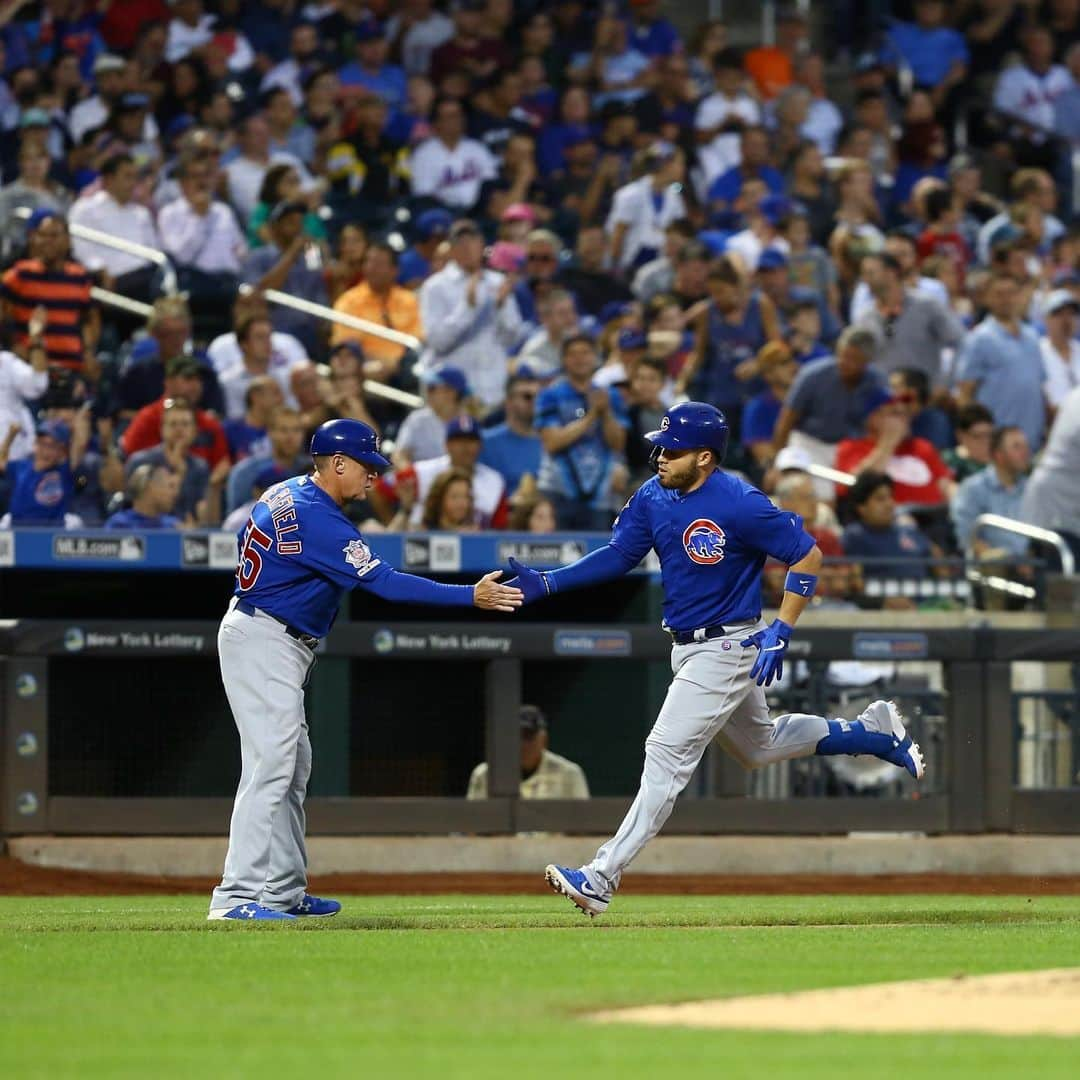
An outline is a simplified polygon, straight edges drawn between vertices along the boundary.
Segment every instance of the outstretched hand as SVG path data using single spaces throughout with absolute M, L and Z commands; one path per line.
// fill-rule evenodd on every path
M 507 585 L 516 585 L 522 592 L 525 605 L 547 597 L 555 591 L 546 573 L 521 564 L 514 557 L 510 557 L 509 562 L 510 567 L 516 576 L 509 581 Z
M 474 587 L 474 606 L 483 609 L 512 613 L 523 604 L 523 592 L 511 584 L 497 582 L 504 572 L 500 570 L 494 570 L 483 576 Z
M 749 676 L 760 686 L 769 686 L 773 680 L 782 678 L 783 670 L 783 658 L 790 640 L 792 626 L 776 618 L 770 626 L 753 634 L 742 640 L 741 645 L 745 647 L 753 646 L 759 650 Z

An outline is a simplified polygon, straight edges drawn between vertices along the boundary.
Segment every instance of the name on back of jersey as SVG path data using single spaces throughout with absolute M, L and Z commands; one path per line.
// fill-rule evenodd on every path
M 270 508 L 278 555 L 294 555 L 302 552 L 302 541 L 297 538 L 290 539 L 289 535 L 299 529 L 294 504 L 292 491 L 287 484 L 283 483 L 276 486 L 264 494 L 263 500 Z

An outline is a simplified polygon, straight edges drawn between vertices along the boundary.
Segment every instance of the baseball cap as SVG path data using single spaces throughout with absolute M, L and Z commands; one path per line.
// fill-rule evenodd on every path
M 98 75 L 109 72 L 121 72 L 125 70 L 126 64 L 125 60 L 121 57 L 117 55 L 108 53 L 102 53 L 95 61 L 93 65 L 93 74 Z
M 635 349 L 642 349 L 647 347 L 647 338 L 642 330 L 631 328 L 625 328 L 619 332 L 617 342 L 620 351 Z
M 429 209 L 420 214 L 415 220 L 414 229 L 417 240 L 426 241 L 435 236 L 444 236 L 448 234 L 453 220 L 452 216 L 448 211 L 440 209 Z
M 448 364 L 442 364 L 426 371 L 420 376 L 421 383 L 427 387 L 439 385 L 447 386 L 457 391 L 460 397 L 465 397 L 469 395 L 469 389 L 465 373 L 458 367 Z
M 710 255 L 717 256 L 723 254 L 727 249 L 728 241 L 733 234 L 730 230 L 710 229 L 698 233 L 698 239 L 705 247 Z
M 970 154 L 962 152 L 956 154 L 950 159 L 947 169 L 948 175 L 952 177 L 961 172 L 979 168 L 978 164 Z
M 539 732 L 547 730 L 548 725 L 545 715 L 537 706 L 525 704 L 520 706 L 519 713 L 520 726 L 522 734 L 534 735 Z
M 758 270 L 770 270 L 786 268 L 789 264 L 786 254 L 782 251 L 776 248 L 767 248 L 761 255 L 758 262 Z
M 1044 309 L 1046 315 L 1055 313 L 1070 306 L 1080 311 L 1080 301 L 1069 289 L 1061 288 L 1051 292 L 1046 301 Z
M 268 219 L 272 223 L 277 222 L 289 214 L 294 213 L 306 214 L 308 209 L 307 205 L 303 202 L 298 200 L 284 200 L 275 204 L 271 210 Z
M 473 417 L 466 415 L 461 415 L 450 420 L 446 428 L 446 439 L 459 438 L 471 438 L 480 440 L 482 437 L 479 426 Z
M 167 377 L 182 376 L 200 376 L 200 365 L 194 357 L 188 354 L 181 354 L 168 359 L 165 363 L 165 373 Z
M 810 455 L 804 448 L 798 447 L 786 446 L 779 451 L 774 462 L 775 468 L 781 472 L 791 470 L 806 471 L 812 463 Z
M 614 320 L 622 317 L 628 314 L 632 310 L 632 306 L 630 302 L 622 301 L 611 301 L 603 305 L 598 315 L 597 320 L 600 325 L 604 325 Z
M 359 360 L 363 361 L 364 357 L 363 349 L 360 343 L 354 339 L 350 339 L 339 342 L 331 347 L 329 355 L 331 356 L 342 350 L 346 350 L 350 352 Z
M 772 226 L 777 226 L 790 213 L 792 205 L 790 200 L 783 196 L 774 194 L 765 197 L 758 203 L 758 210 Z
M 536 222 L 537 218 L 535 211 L 527 204 L 523 203 L 513 203 L 506 207 L 501 216 L 500 220 L 504 222 L 523 221 L 533 224 Z
M 40 422 L 36 428 L 36 435 L 49 437 L 66 446 L 70 444 L 71 434 L 69 426 L 62 421 L 53 419 Z
M 452 241 L 464 236 L 471 235 L 482 235 L 481 229 L 475 222 L 470 219 L 460 219 L 451 226 L 449 233 L 449 239 Z
M 864 74 L 876 70 L 882 70 L 884 66 L 878 54 L 873 51 L 865 51 L 858 56 L 854 63 L 854 70 L 855 74 Z
M 525 264 L 526 252 L 523 246 L 505 241 L 498 241 L 491 248 L 487 261 L 489 267 L 504 273 L 519 273 Z
M 367 19 L 355 26 L 354 33 L 354 40 L 358 43 L 368 42 L 382 39 L 384 35 L 383 29 L 375 19 Z
M 865 397 L 861 411 L 862 419 L 866 420 L 878 409 L 886 405 L 894 403 L 895 399 L 889 390 L 883 387 L 875 387 Z
M 26 226 L 27 232 L 33 232 L 48 220 L 55 219 L 61 221 L 65 221 L 64 215 L 54 209 L 43 207 L 39 207 L 32 212 L 26 221 Z
M 44 109 L 36 107 L 32 107 L 22 111 L 19 123 L 19 128 L 38 127 L 47 127 L 51 126 L 51 119 L 49 113 Z
M 566 129 L 563 139 L 563 144 L 564 150 L 574 147 L 581 144 L 594 141 L 594 136 L 591 129 L 585 125 L 574 125 Z

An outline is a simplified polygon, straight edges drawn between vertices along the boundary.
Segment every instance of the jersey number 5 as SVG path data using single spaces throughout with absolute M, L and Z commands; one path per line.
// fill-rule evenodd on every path
M 249 521 L 237 571 L 237 578 L 240 591 L 248 591 L 255 585 L 263 565 L 261 550 L 265 552 L 270 550 L 272 539 L 255 525 L 253 521 Z

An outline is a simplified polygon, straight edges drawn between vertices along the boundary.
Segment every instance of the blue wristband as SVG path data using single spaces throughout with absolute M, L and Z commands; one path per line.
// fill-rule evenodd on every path
M 807 573 L 799 573 L 789 570 L 786 576 L 784 584 L 784 591 L 808 598 L 814 595 L 818 580 L 817 576 Z

